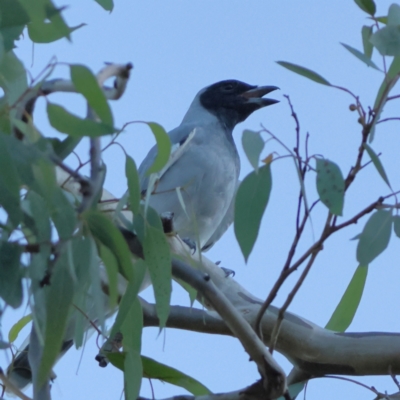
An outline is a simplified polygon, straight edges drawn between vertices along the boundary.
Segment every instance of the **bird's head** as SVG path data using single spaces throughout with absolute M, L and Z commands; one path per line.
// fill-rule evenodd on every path
M 244 120 L 255 111 L 263 107 L 280 102 L 274 99 L 263 98 L 263 96 L 273 91 L 279 89 L 275 86 L 255 86 L 236 80 L 224 80 L 209 86 L 201 91 L 199 100 L 202 106 L 217 117 L 230 128 L 233 129 L 235 125 Z

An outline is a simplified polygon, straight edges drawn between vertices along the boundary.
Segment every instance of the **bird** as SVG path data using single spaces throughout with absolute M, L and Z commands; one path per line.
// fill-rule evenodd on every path
M 139 172 L 142 194 L 150 196 L 147 203 L 160 214 L 173 213 L 174 229 L 183 240 L 205 251 L 211 248 L 233 221 L 234 200 L 240 172 L 240 160 L 233 136 L 233 130 L 237 124 L 244 121 L 255 111 L 278 102 L 278 100 L 262 97 L 278 88 L 274 86 L 255 86 L 236 80 L 230 79 L 218 82 L 206 87 L 198 92 L 179 126 L 168 133 L 172 146 L 171 161 L 158 177 L 155 185 L 149 188 L 149 177 L 147 172 L 157 155 L 157 145 L 152 148 L 139 167 Z
M 158 176 L 154 186 L 149 188 L 150 178 L 147 173 L 157 154 L 156 145 L 151 149 L 138 169 L 142 194 L 149 197 L 149 205 L 161 215 L 165 213 L 173 213 L 174 228 L 181 238 L 205 251 L 212 247 L 233 221 L 234 199 L 239 182 L 240 164 L 239 156 L 233 138 L 233 130 L 238 123 L 242 122 L 255 111 L 279 101 L 262 97 L 278 88 L 274 86 L 255 86 L 233 79 L 217 82 L 199 91 L 192 102 L 180 125 L 168 133 L 172 146 L 170 161 Z M 28 346 L 15 357 L 6 374 L 11 382 L 21 389 L 30 383 L 32 378 L 28 358 Z M 74 320 L 72 318 L 65 335 L 60 357 L 73 345 Z

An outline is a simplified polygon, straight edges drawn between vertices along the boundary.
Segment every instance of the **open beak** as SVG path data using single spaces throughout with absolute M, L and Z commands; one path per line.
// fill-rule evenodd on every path
M 264 98 L 262 97 L 265 95 L 271 92 L 279 89 L 278 87 L 274 86 L 258 86 L 245 92 L 241 95 L 244 97 L 249 100 L 248 101 L 249 103 L 253 103 L 257 104 L 261 107 L 264 107 L 270 105 L 275 104 L 279 102 L 279 100 Z

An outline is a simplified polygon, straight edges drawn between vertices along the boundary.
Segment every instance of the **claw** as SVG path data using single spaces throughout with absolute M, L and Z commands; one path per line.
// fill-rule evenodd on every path
M 230 276 L 234 277 L 235 276 L 235 272 L 234 270 L 228 269 L 224 267 L 220 267 L 224 272 L 226 276 L 226 277 L 230 277 Z
M 191 239 L 189 238 L 183 238 L 182 240 L 192 251 L 192 255 L 196 252 L 197 246 L 195 242 Z

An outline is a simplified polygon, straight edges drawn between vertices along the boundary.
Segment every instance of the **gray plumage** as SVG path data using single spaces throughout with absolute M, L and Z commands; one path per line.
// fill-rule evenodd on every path
M 174 212 L 174 228 L 183 239 L 189 239 L 205 250 L 211 247 L 222 235 L 233 221 L 234 197 L 237 188 L 240 169 L 240 162 L 232 136 L 232 132 L 237 123 L 244 121 L 255 110 L 276 103 L 276 100 L 261 98 L 266 94 L 278 88 L 271 86 L 257 87 L 233 80 L 229 80 L 216 83 L 200 91 L 195 97 L 180 126 L 168 133 L 174 148 L 173 161 L 160 177 L 148 202 L 158 213 Z M 14 360 L 7 370 L 8 377 L 17 387 L 22 388 L 31 382 L 32 376 L 28 358 L 28 346 Z M 145 174 L 156 158 L 157 150 L 155 146 L 150 151 L 139 168 L 142 192 L 147 190 L 149 179 Z M 74 317 L 69 322 L 60 356 L 73 345 Z M 181 192 L 181 202 L 176 190 Z M 105 308 L 108 302 L 104 294 Z M 116 310 L 109 310 L 110 314 Z
M 208 249 L 219 239 L 233 221 L 233 201 L 240 171 L 240 161 L 232 135 L 232 131 L 236 124 L 243 121 L 253 112 L 262 107 L 276 103 L 276 100 L 261 98 L 266 94 L 278 88 L 271 86 L 258 87 L 234 80 L 227 80 L 212 85 L 200 91 L 194 99 L 180 125 L 169 133 L 175 154 L 180 154 L 167 170 L 160 177 L 154 187 L 149 203 L 158 213 L 174 212 L 174 227 L 181 238 L 195 242 L 198 248 Z M 144 160 L 139 169 L 142 192 L 146 191 L 149 180 L 145 173 L 153 162 L 157 154 L 157 148 L 153 147 Z

